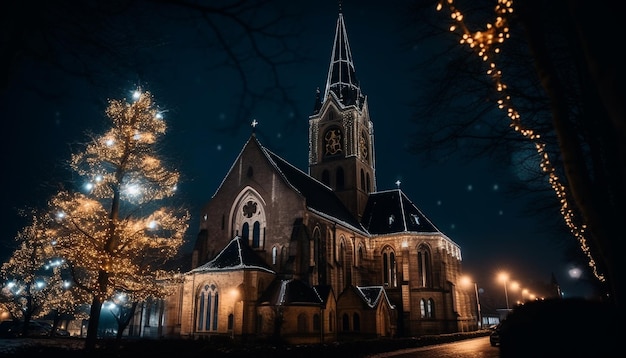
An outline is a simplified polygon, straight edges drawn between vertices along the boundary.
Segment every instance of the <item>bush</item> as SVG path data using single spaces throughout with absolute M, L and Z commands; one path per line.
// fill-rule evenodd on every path
M 616 355 L 618 338 L 617 334 L 620 320 L 617 308 L 602 302 L 577 299 L 556 299 L 530 302 L 514 309 L 502 323 L 500 330 L 500 358 L 527 357 L 609 357 Z

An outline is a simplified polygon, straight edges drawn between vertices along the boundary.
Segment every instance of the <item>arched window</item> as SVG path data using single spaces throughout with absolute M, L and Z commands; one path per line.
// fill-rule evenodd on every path
M 342 288 L 346 287 L 352 284 L 352 275 L 353 255 L 353 251 L 352 247 L 346 247 L 351 243 L 346 240 L 343 234 L 340 238 L 338 258 L 338 264 L 340 272 L 339 282 Z
M 334 321 L 334 316 L 335 314 L 333 310 L 331 310 L 328 315 L 329 329 L 329 330 L 331 333 L 334 329 L 335 322 Z
M 434 311 L 434 300 L 431 298 L 429 298 L 427 302 L 427 306 L 428 318 L 435 318 Z
M 234 324 L 234 316 L 231 312 L 228 316 L 228 320 L 227 325 L 228 330 L 233 330 Z
M 355 332 L 359 332 L 360 330 L 360 317 L 358 313 L 354 313 L 353 316 L 353 329 Z
M 434 318 L 434 300 L 431 298 L 427 300 L 423 298 L 420 301 L 420 310 L 421 318 Z
M 249 240 L 249 223 L 247 222 L 245 222 L 242 227 L 242 232 L 241 236 L 245 243 L 246 242 Z
M 346 313 L 345 312 L 342 316 L 342 331 L 346 332 L 349 331 L 350 327 L 350 319 L 348 314 Z
M 397 282 L 396 278 L 397 274 L 395 254 L 389 246 L 383 249 L 382 257 L 383 261 L 383 284 L 388 287 L 397 287 Z
M 273 248 L 272 246 L 272 264 L 275 265 L 277 264 L 277 261 L 278 249 L 275 245 Z
M 418 280 L 418 284 L 422 287 L 432 287 L 431 276 L 431 259 L 430 252 L 429 248 L 425 245 L 419 245 L 417 252 L 417 260 Z
M 210 285 L 206 284 L 199 293 L 198 299 L 197 324 L 197 331 L 216 331 L 218 324 L 218 312 L 219 296 L 217 288 L 215 284 Z
M 310 248 L 310 260 L 309 265 L 311 272 L 311 284 L 317 285 L 323 282 L 324 278 L 324 268 L 319 266 L 323 266 L 323 254 L 320 247 L 320 241 L 321 233 L 319 227 L 315 227 L 309 244 Z
M 343 168 L 339 167 L 336 172 L 336 188 L 337 190 L 341 190 L 345 188 L 344 172 Z
M 345 255 L 346 255 L 345 250 L 345 245 L 343 241 L 344 240 L 341 240 L 339 246 L 339 250 L 338 261 L 340 272 L 340 286 L 341 288 L 345 287 L 346 271 L 345 265 L 347 264 Z
M 314 314 L 313 317 L 313 330 L 317 332 L 320 331 L 321 327 L 321 323 L 320 316 L 319 314 Z
M 357 253 L 357 261 L 356 266 L 360 267 L 363 263 L 364 257 L 364 251 L 363 246 L 359 245 Z
M 264 248 L 264 233 L 266 225 L 265 204 L 261 196 L 253 188 L 247 187 L 240 192 L 240 194 L 232 209 L 232 229 L 234 233 L 238 233 L 241 229 L 241 238 L 253 248 Z
M 255 221 L 253 225 L 252 248 L 259 248 L 260 246 L 260 223 L 257 221 Z

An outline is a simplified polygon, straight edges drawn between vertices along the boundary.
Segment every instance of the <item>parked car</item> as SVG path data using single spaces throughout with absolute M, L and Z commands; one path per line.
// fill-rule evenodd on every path
M 491 346 L 499 346 L 500 344 L 500 329 L 503 321 L 491 328 L 490 327 L 491 331 L 489 338 Z

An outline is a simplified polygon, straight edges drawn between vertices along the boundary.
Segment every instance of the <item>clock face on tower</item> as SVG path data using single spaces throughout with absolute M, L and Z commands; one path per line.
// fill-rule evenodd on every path
M 365 133 L 366 132 L 361 132 L 361 134 L 359 138 L 359 152 L 361 156 L 364 160 L 368 158 L 368 144 L 367 137 Z
M 334 155 L 339 154 L 342 150 L 342 135 L 341 130 L 337 128 L 333 128 L 326 131 L 324 136 L 325 146 L 325 155 L 329 156 L 330 155 Z

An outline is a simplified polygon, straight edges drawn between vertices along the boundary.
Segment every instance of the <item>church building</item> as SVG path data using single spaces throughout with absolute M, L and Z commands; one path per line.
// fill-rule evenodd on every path
M 263 145 L 252 132 L 214 194 L 200 212 L 201 222 L 192 257 L 192 269 L 184 274 L 176 293 L 165 300 L 158 334 L 165 337 L 184 337 L 196 339 L 224 336 L 242 340 L 278 339 L 293 344 L 328 342 L 355 339 L 449 333 L 476 329 L 477 321 L 473 291 L 460 286 L 462 260 L 460 247 L 436 227 L 400 188 L 379 191 L 377 187 L 374 123 L 370 117 L 367 98 L 358 82 L 342 13 L 339 13 L 325 89 L 317 93 L 316 104 L 309 118 L 309 166 L 305 170 L 295 167 Z

